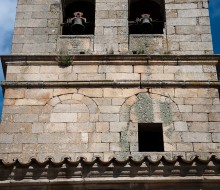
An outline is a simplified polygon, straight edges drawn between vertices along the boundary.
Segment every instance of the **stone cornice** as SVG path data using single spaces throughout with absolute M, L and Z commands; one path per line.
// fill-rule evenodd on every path
M 169 87 L 178 88 L 220 88 L 220 82 L 218 81 L 155 81 L 145 81 L 147 80 L 140 81 L 136 81 L 122 80 L 114 81 L 104 80 L 102 81 L 67 81 L 69 82 L 61 81 L 3 81 L 0 85 L 4 88 L 56 88 L 61 88 L 59 87 L 66 88 L 110 88 L 108 87 L 115 88 L 128 88 L 126 87 L 133 88 L 162 88 L 160 87 L 167 88 L 171 88 Z
M 100 65 L 104 64 L 111 65 L 196 65 L 194 64 L 201 65 L 208 65 L 212 64 L 216 65 L 220 59 L 220 55 L 67 55 L 73 57 L 72 64 L 75 65 Z M 36 65 L 34 64 L 41 65 L 47 64 L 57 65 L 56 58 L 61 55 L 2 55 L 1 58 L 3 64 L 11 64 L 15 65 L 19 64 L 30 65 Z

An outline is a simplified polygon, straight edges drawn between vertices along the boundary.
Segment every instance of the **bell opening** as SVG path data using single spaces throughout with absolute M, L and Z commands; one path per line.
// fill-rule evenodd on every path
M 164 29 L 165 15 L 165 4 L 164 0 L 148 0 L 150 1 L 142 0 L 130 0 L 129 5 L 129 19 L 128 17 L 129 23 L 129 34 L 163 34 Z
M 86 0 L 82 1 L 74 0 L 63 0 L 62 4 L 63 12 L 63 19 L 62 34 L 65 35 L 94 35 L 95 19 L 95 0 Z

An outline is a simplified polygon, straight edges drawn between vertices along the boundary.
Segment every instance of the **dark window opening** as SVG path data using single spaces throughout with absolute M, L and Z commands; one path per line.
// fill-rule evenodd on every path
M 85 35 L 94 34 L 95 18 L 95 0 L 85 0 L 81 1 L 77 0 L 64 0 L 63 3 L 63 21 L 62 26 L 63 26 L 62 30 L 62 34 L 65 35 Z
M 129 34 L 163 34 L 164 25 L 165 21 L 165 4 L 164 0 L 130 0 L 129 5 Z
M 163 132 L 162 128 L 162 124 L 158 123 L 139 123 L 138 126 L 138 132 L 139 148 L 139 152 L 162 152 L 164 151 Z

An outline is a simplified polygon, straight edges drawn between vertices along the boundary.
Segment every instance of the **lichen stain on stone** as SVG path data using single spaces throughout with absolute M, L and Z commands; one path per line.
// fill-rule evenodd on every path
M 170 140 L 174 131 L 174 129 L 172 128 L 168 128 L 170 129 L 166 130 L 165 134 Z
M 165 125 L 170 125 L 172 123 L 173 119 L 173 115 L 170 103 L 166 102 L 161 102 L 159 103 L 160 107 L 160 112 L 161 118 Z
M 154 121 L 153 107 L 153 103 L 151 98 L 147 95 L 145 94 L 138 94 L 137 97 L 138 97 L 138 101 L 134 104 L 135 107 L 135 111 L 138 118 L 138 122 L 141 123 L 141 122 L 144 123 L 148 123 L 146 122 L 150 123 Z

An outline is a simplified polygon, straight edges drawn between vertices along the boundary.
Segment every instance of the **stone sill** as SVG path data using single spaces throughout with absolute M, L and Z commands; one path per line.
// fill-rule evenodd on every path
M 59 38 L 78 38 L 76 39 L 85 38 L 94 38 L 94 35 L 90 34 L 92 35 L 59 35 Z
M 165 34 L 129 34 L 130 37 L 143 37 L 156 38 L 156 37 L 159 38 L 163 38 Z

